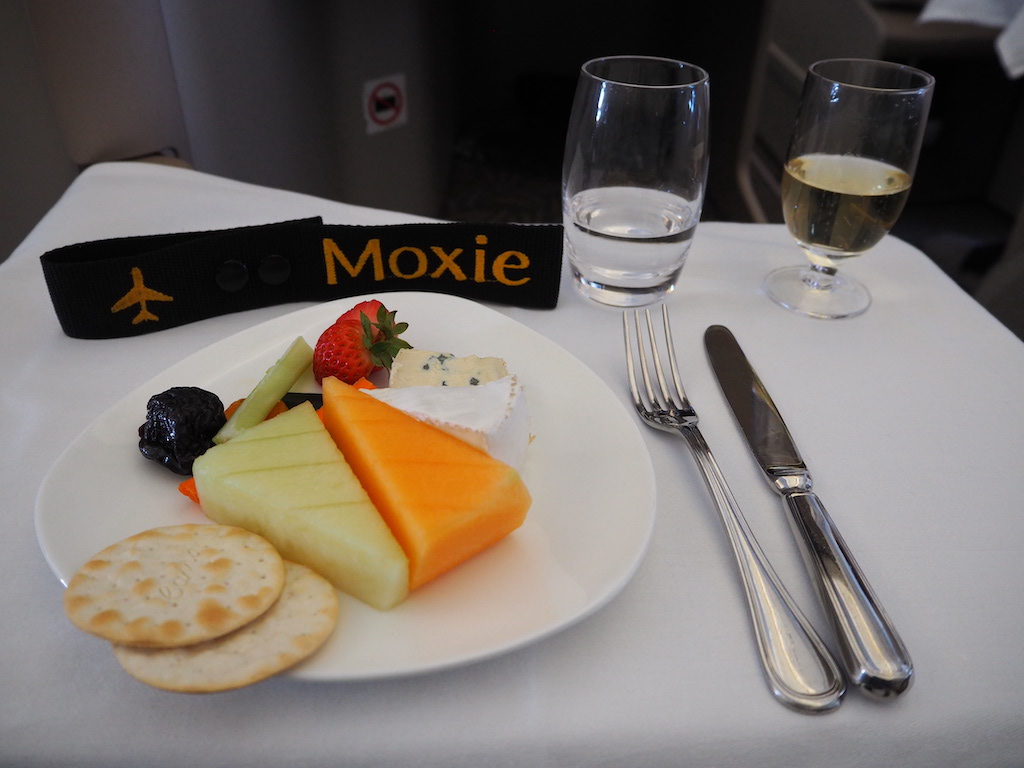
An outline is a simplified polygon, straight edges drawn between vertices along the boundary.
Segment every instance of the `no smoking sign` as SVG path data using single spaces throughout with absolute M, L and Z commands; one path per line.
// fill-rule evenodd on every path
M 397 74 L 364 82 L 363 93 L 364 114 L 367 134 L 378 133 L 407 123 L 406 83 L 404 74 Z

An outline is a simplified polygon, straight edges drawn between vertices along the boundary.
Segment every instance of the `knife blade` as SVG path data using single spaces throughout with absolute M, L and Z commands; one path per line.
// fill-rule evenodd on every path
M 705 348 L 724 395 L 754 456 L 774 489 L 782 495 L 807 565 L 838 638 L 842 665 L 851 683 L 869 695 L 881 699 L 898 696 L 909 688 L 912 681 L 913 665 L 904 644 L 821 501 L 813 490 L 811 476 L 774 402 L 729 329 L 714 324 L 705 331 Z

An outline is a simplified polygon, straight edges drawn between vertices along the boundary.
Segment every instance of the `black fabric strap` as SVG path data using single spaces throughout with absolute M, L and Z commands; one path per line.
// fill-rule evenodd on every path
M 224 230 L 110 239 L 67 246 L 43 254 L 40 262 L 59 322 L 66 335 L 78 338 L 109 338 L 139 335 L 241 310 L 300 301 L 322 301 L 362 294 L 406 290 L 419 290 L 454 294 L 472 299 L 540 309 L 554 308 L 557 304 L 562 262 L 562 228 L 558 225 L 521 225 L 434 223 L 371 226 L 324 225 L 319 217 L 303 220 Z

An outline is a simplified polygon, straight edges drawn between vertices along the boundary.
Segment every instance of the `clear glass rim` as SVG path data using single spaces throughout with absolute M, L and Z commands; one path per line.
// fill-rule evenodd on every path
M 638 55 L 618 55 L 594 58 L 581 65 L 581 72 L 588 77 L 601 82 L 640 88 L 663 89 L 694 88 L 708 83 L 709 73 L 700 66 L 681 60 L 665 57 Z M 639 64 L 649 64 L 670 65 L 661 71 L 670 71 L 673 67 L 679 74 L 678 82 L 658 83 L 644 82 L 642 78 L 624 78 L 594 71 L 601 65 L 621 64 L 631 62 Z
M 894 94 L 906 93 L 910 94 L 925 91 L 934 86 L 935 78 L 930 74 L 916 67 L 889 61 L 860 58 L 835 58 L 817 61 L 808 67 L 808 72 L 821 79 L 848 87 Z M 892 74 L 904 74 L 910 79 L 916 79 L 917 83 L 899 87 L 871 84 L 866 78 L 854 76 L 853 69 L 857 67 Z

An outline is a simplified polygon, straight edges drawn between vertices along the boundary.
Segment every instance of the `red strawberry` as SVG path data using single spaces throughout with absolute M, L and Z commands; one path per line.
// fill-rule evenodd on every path
M 350 309 L 337 318 L 338 322 L 351 318 L 358 319 L 361 313 L 366 315 L 373 321 L 377 317 L 379 309 L 383 306 L 382 302 L 375 299 L 361 302 Z
M 337 318 L 336 323 L 340 323 L 344 321 L 353 320 L 360 322 L 361 315 L 365 315 L 370 319 L 371 323 L 375 320 L 380 309 L 383 305 L 382 302 L 376 299 L 361 302 L 345 312 Z M 375 329 L 373 337 L 373 341 L 379 341 L 382 337 L 382 333 Z
M 395 312 L 389 312 L 384 306 L 379 305 L 374 323 L 362 310 L 350 316 L 348 312 L 322 333 L 314 349 L 313 372 L 318 384 L 325 377 L 334 376 L 347 383 L 353 383 L 377 370 L 390 367 L 395 354 L 401 349 L 411 347 L 408 343 L 397 337 L 408 328 L 408 323 L 394 323 Z

